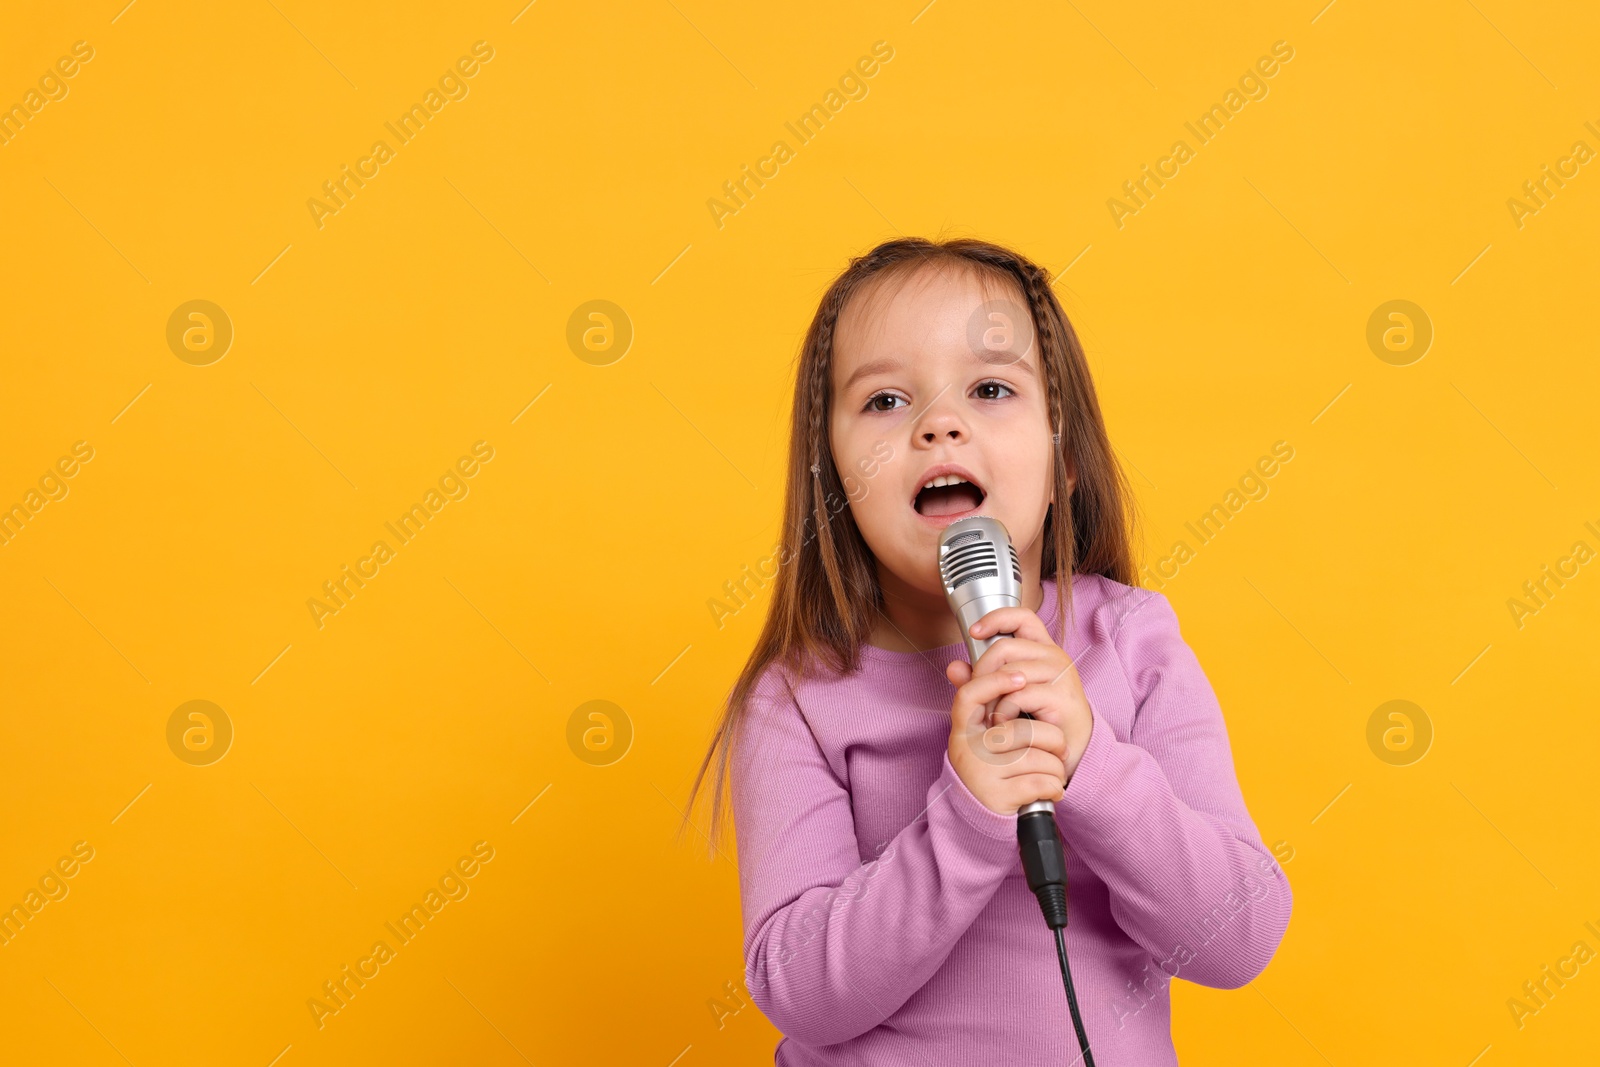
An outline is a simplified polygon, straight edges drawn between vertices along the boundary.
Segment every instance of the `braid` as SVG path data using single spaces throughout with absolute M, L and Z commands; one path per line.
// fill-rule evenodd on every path
M 1068 339 L 1058 331 L 1058 323 L 1064 319 L 1045 270 L 1020 257 L 1013 267 L 1020 276 L 1035 326 L 1040 367 L 1053 363 L 1063 368 L 1059 387 L 1050 398 L 1050 416 L 1054 438 L 1052 473 L 1055 501 L 1051 512 L 1043 562 L 1053 563 L 1058 599 L 1058 621 L 1069 633 L 1070 589 L 1077 556 L 1075 513 L 1066 475 L 1068 450 L 1078 448 L 1080 435 L 1073 432 L 1077 427 L 1066 419 L 1068 395 L 1076 386 L 1071 376 L 1071 362 L 1067 359 Z
M 1056 335 L 1056 324 L 1052 306 L 1055 302 L 1045 271 L 1030 262 L 1019 263 L 1025 292 L 1033 314 L 1039 347 L 1039 358 L 1042 365 L 1046 359 L 1062 350 L 1063 339 Z M 1059 433 L 1065 428 L 1063 424 L 1063 396 L 1051 396 L 1051 419 L 1053 432 Z
M 820 468 L 828 390 L 826 380 L 831 370 L 831 350 L 837 310 L 829 307 L 825 312 L 818 326 L 815 342 L 818 358 L 813 361 L 811 381 L 809 382 L 811 415 L 809 459 L 812 473 L 820 477 Z

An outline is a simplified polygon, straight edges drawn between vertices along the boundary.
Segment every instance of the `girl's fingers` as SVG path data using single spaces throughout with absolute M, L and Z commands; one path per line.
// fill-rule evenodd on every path
M 1065 784 L 1065 767 L 1062 759 L 1041 749 L 1029 749 L 1015 761 L 1007 766 L 1001 776 L 1003 780 L 1009 780 L 1037 775 L 1049 776 L 1061 784 Z
M 1036 642 L 1054 644 L 1054 640 L 1036 613 L 1017 606 L 1016 608 L 1000 608 L 986 614 L 971 627 L 972 637 L 987 638 L 999 633 L 1010 633 L 1014 637 Z
M 1024 663 L 1035 661 L 1047 661 L 1055 663 L 1057 672 L 1071 661 L 1061 649 L 1053 644 L 1044 644 L 1022 638 L 1013 638 L 999 641 L 982 654 L 974 669 L 974 673 L 987 673 L 1012 665 L 1020 670 Z
M 971 665 L 963 660 L 955 659 L 946 668 L 947 677 L 951 683 L 959 688 L 971 679 L 973 672 Z
M 1037 683 L 1030 679 L 1027 685 L 1004 695 L 1003 699 L 996 701 L 990 720 L 991 727 L 1016 720 L 1021 713 L 1026 712 L 1035 720 L 1048 723 L 1058 728 L 1065 728 L 1065 719 L 1060 709 L 1061 693 L 1049 689 L 1049 678 Z
M 1032 774 L 1007 780 L 1007 784 L 1012 791 L 1010 795 L 1014 812 L 1029 804 L 1041 800 L 1052 802 L 1058 802 L 1064 798 L 1065 783 L 1063 778 L 1047 774 Z
M 1032 750 L 1028 759 L 1019 762 L 1002 779 L 1009 795 L 1018 808 L 1039 800 L 1057 801 L 1063 798 L 1066 785 L 1065 765 L 1053 756 L 1037 750 Z
M 992 671 L 985 669 L 979 671 L 977 676 L 983 676 L 989 673 L 1022 673 L 1030 685 L 1051 686 L 1064 679 L 1074 666 L 1071 661 L 1059 656 L 1053 659 L 1022 659 L 1002 663 Z M 980 662 L 980 667 L 984 666 L 988 654 Z
M 1002 724 L 991 727 L 983 733 L 982 743 L 985 750 L 996 755 L 1032 748 L 1038 748 L 1051 753 L 1064 761 L 1067 746 L 1064 731 L 1058 726 L 1042 720 L 1017 718 Z
M 1022 673 L 1010 671 L 1001 671 L 978 676 L 958 688 L 952 706 L 952 725 L 968 731 L 976 729 L 985 723 L 987 716 L 987 705 L 1000 697 L 1020 689 L 1027 684 L 1027 679 Z

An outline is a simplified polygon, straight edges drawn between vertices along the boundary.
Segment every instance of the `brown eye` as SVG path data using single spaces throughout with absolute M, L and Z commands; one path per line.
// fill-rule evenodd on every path
M 872 411 L 885 412 L 893 410 L 899 403 L 903 402 L 903 398 L 887 393 L 880 393 L 869 398 L 868 407 Z
M 996 381 L 985 381 L 975 388 L 975 392 L 980 399 L 991 400 L 996 400 L 1012 394 L 1012 390 L 1004 384 Z

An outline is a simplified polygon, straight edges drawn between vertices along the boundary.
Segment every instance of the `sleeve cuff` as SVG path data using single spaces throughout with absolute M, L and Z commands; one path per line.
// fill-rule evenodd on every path
M 1087 745 L 1057 807 L 1062 814 L 1078 814 L 1097 807 L 1096 799 L 1104 789 L 1113 751 L 1118 742 L 1111 724 L 1091 705 L 1092 729 Z
M 948 802 L 965 823 L 985 836 L 1015 845 L 1017 838 L 1017 818 L 1015 814 L 997 813 L 986 807 L 968 788 L 955 770 L 946 751 L 943 757 L 941 774 L 931 790 L 933 804 L 941 797 Z

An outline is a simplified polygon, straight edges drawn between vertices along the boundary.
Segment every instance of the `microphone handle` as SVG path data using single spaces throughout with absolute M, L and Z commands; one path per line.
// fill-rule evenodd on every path
M 1067 926 L 1068 916 L 1065 853 L 1056 825 L 1054 802 L 1041 799 L 1024 806 L 1017 811 L 1019 848 L 1028 887 L 1035 896 L 1049 928 L 1058 931 Z M 979 640 L 970 635 L 970 627 L 993 607 L 1014 605 L 988 604 L 976 600 L 957 613 L 971 662 L 974 667 L 984 653 L 997 641 L 1015 635 L 1006 633 Z M 1085 1067 L 1090 1067 L 1093 1061 L 1085 1057 Z M 991 716 L 995 708 L 992 703 L 987 710 Z
M 982 654 L 1000 640 L 1015 635 L 1008 633 L 997 634 L 987 639 L 977 639 L 971 636 L 970 631 L 971 623 L 963 619 L 963 633 L 969 653 L 970 663 L 975 666 Z M 1019 808 L 1018 817 L 1038 813 L 1050 813 L 1053 819 L 1054 803 L 1046 800 L 1039 800 Z M 988 706 L 987 712 L 992 715 L 997 701 Z M 1033 718 L 1028 712 L 1021 712 L 1022 717 Z

